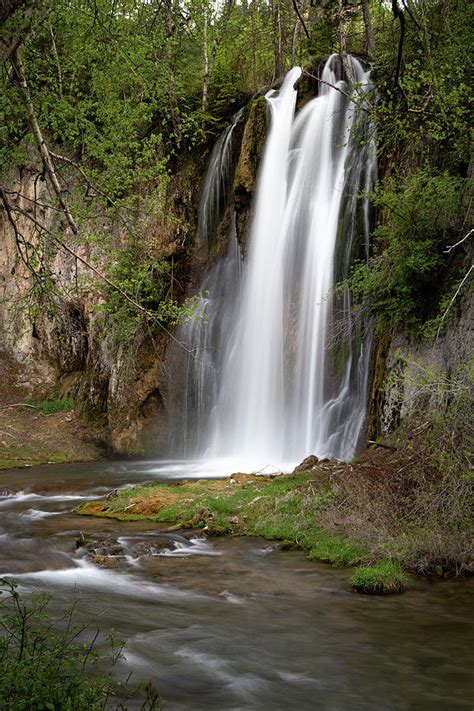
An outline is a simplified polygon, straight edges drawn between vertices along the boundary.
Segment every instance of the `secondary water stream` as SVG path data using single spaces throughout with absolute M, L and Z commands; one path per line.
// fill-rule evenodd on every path
M 302 552 L 281 552 L 275 544 L 259 539 L 208 539 L 193 534 L 165 533 L 152 522 L 127 523 L 74 516 L 71 511 L 82 500 L 126 484 L 156 479 L 171 480 L 188 476 L 193 466 L 179 462 L 54 465 L 0 473 L 0 573 L 15 576 L 24 592 L 41 589 L 53 592 L 54 606 L 60 608 L 77 599 L 79 618 L 91 625 L 91 636 L 98 625 L 104 630 L 112 627 L 126 639 L 126 669 L 133 672 L 135 680 L 150 679 L 167 699 L 166 709 L 192 711 L 346 710 L 472 709 L 471 671 L 474 666 L 469 603 L 472 582 L 434 584 L 417 580 L 405 595 L 383 598 L 356 596 L 347 589 L 347 573 L 307 560 Z M 75 542 L 83 536 L 105 555 L 112 555 L 108 569 L 95 564 Z M 128 672 L 123 668 L 119 672 L 122 679 Z

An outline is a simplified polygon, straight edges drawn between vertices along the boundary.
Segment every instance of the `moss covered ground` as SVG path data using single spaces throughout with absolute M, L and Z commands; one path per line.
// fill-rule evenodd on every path
M 177 484 L 157 484 L 129 487 L 119 490 L 108 499 L 84 503 L 76 512 L 82 515 L 106 516 L 122 520 L 148 520 L 169 524 L 173 528 L 202 528 L 209 535 L 251 535 L 281 541 L 283 548 L 297 547 L 306 550 L 310 558 L 325 561 L 336 566 L 351 566 L 368 559 L 370 550 L 361 543 L 354 542 L 323 529 L 318 523 L 318 514 L 327 504 L 332 495 L 325 482 L 312 472 L 272 477 L 238 474 L 228 479 L 217 480 L 184 481 Z
M 470 492 L 469 481 L 459 476 L 438 475 L 434 469 L 417 468 L 416 451 L 408 448 L 402 450 L 394 445 L 390 449 L 381 447 L 369 450 L 351 464 L 315 460 L 306 468 L 297 468 L 291 475 L 267 476 L 235 474 L 226 479 L 147 484 L 123 488 L 102 499 L 84 503 L 76 513 L 125 520 L 150 520 L 172 529 L 189 528 L 202 529 L 208 535 L 252 535 L 280 541 L 280 548 L 301 548 L 312 559 L 343 567 L 359 566 L 350 581 L 354 590 L 373 593 L 400 592 L 406 586 L 408 572 L 441 577 L 469 575 L 474 571 L 472 552 L 472 519 L 469 515 Z

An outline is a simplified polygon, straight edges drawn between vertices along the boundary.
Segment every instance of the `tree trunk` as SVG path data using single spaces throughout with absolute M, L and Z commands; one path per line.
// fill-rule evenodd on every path
M 206 7 L 204 17 L 204 28 L 203 47 L 204 69 L 203 87 L 202 100 L 202 109 L 203 113 L 207 111 L 208 103 L 208 96 L 210 73 L 209 60 L 209 56 L 207 44 L 208 15 Z
M 275 80 L 281 77 L 283 73 L 282 54 L 282 38 L 281 15 L 280 0 L 275 0 L 273 8 L 274 39 L 274 57 L 275 61 L 274 70 L 274 78 Z
M 375 50 L 375 44 L 374 33 L 370 15 L 369 0 L 361 0 L 363 18 L 365 30 L 366 43 L 367 53 L 370 59 L 374 56 Z
M 347 78 L 353 86 L 355 83 L 355 79 L 351 64 L 349 62 L 347 50 L 347 39 L 345 26 L 346 20 L 346 9 L 344 4 L 344 0 L 338 0 L 338 19 L 340 51 L 343 67 Z
M 166 44 L 166 58 L 170 80 L 168 92 L 171 108 L 171 118 L 175 134 L 178 141 L 181 139 L 179 112 L 179 108 L 176 93 L 173 64 L 173 46 L 172 41 L 175 29 L 172 13 L 173 6 L 171 2 L 165 4 L 164 10 L 165 14 L 165 25 L 167 41 Z
M 252 41 L 252 74 L 253 92 L 255 93 L 257 89 L 257 73 L 256 50 L 257 44 L 255 22 L 255 10 L 254 5 L 252 2 L 251 11 L 251 19 Z
M 15 51 L 11 59 L 16 76 L 17 82 L 22 93 L 27 110 L 31 130 L 45 169 L 51 182 L 54 191 L 73 234 L 77 235 L 79 231 L 76 223 L 71 213 L 64 197 L 62 189 L 58 179 L 53 161 L 42 134 L 34 109 L 23 65 L 18 51 Z

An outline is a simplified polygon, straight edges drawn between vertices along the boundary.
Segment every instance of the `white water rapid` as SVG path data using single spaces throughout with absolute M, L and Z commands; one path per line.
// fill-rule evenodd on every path
M 230 471 L 287 470 L 309 454 L 346 460 L 352 459 L 364 434 L 370 346 L 370 327 L 363 323 L 351 328 L 351 297 L 349 291 L 335 292 L 334 285 L 347 276 L 354 258 L 367 258 L 369 245 L 369 192 L 375 175 L 376 163 L 372 128 L 362 105 L 364 93 L 372 89 L 370 78 L 356 59 L 350 59 L 358 87 L 356 102 L 349 101 L 345 93 L 353 91 L 343 79 L 339 56 L 331 55 L 324 69 L 318 97 L 310 101 L 294 118 L 300 68 L 291 69 L 279 90 L 265 95 L 270 109 L 270 128 L 259 174 L 247 255 L 240 278 L 240 254 L 234 227 L 230 231 L 228 251 L 205 276 L 207 324 L 186 324 L 181 335 L 198 356 L 189 360 L 187 378 L 187 418 L 193 420 L 193 451 L 207 460 L 221 460 Z M 222 150 L 231 126 L 217 144 L 209 169 L 220 182 Z M 201 201 L 201 225 L 203 204 L 209 216 L 210 200 Z M 208 172 L 206 186 L 213 184 Z

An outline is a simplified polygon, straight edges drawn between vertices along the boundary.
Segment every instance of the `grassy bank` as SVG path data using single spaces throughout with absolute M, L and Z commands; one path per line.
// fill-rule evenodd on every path
M 122 489 L 104 499 L 83 504 L 78 510 L 78 514 L 110 517 L 122 520 L 148 520 L 167 524 L 172 528 L 201 528 L 209 535 L 254 535 L 280 541 L 282 548 L 297 547 L 306 551 L 310 558 L 345 567 L 359 566 L 350 580 L 352 588 L 361 592 L 379 593 L 402 592 L 410 572 L 438 576 L 461 576 L 474 571 L 469 542 L 471 531 L 468 513 L 468 490 L 463 479 L 448 483 L 442 478 L 408 475 L 406 470 L 410 465 L 410 455 L 380 449 L 367 452 L 357 463 L 315 462 L 305 471 L 296 470 L 292 475 L 269 478 L 260 476 L 237 474 L 226 480 L 185 481 L 177 484 L 152 484 Z
M 371 571 L 372 551 L 361 541 L 355 541 L 322 528 L 318 523 L 321 513 L 328 508 L 333 495 L 327 479 L 327 466 L 309 472 L 271 478 L 239 474 L 224 480 L 185 482 L 173 485 L 157 484 L 124 488 L 105 500 L 84 503 L 76 512 L 80 514 L 110 517 L 122 520 L 148 520 L 170 524 L 172 528 L 202 528 L 209 535 L 254 535 L 281 542 L 282 549 L 300 548 L 306 551 L 311 559 L 324 561 L 335 566 L 350 567 L 363 562 L 365 571 Z M 354 589 L 375 593 L 401 592 L 403 585 L 395 584 L 389 575 L 384 575 L 379 585 L 353 585 Z M 403 584 L 407 580 L 403 574 Z
M 351 543 L 338 536 L 325 531 L 317 524 L 318 512 L 325 506 L 329 493 L 317 482 L 312 471 L 307 473 L 269 478 L 242 474 L 233 475 L 230 479 L 216 480 L 185 481 L 177 484 L 156 484 L 124 488 L 105 500 L 87 502 L 76 511 L 80 514 L 110 517 L 122 520 L 148 520 L 169 524 L 174 528 L 202 528 L 209 535 L 254 535 L 282 541 L 284 547 L 298 546 L 308 551 L 310 556 L 337 565 L 352 565 L 368 557 L 368 550 L 362 545 Z
M 62 452 L 44 453 L 36 451 L 33 447 L 23 446 L 25 447 L 8 447 L 0 449 L 0 470 L 6 470 L 16 468 L 22 468 L 29 467 L 41 464 L 69 462 L 78 460 L 70 452 Z
M 0 409 L 0 471 L 9 469 L 29 467 L 41 464 L 95 460 L 102 457 L 103 453 L 97 444 L 100 440 L 100 429 L 79 419 L 72 409 L 73 403 L 67 399 L 49 399 L 44 401 L 36 402 L 31 401 L 19 406 L 4 405 Z

